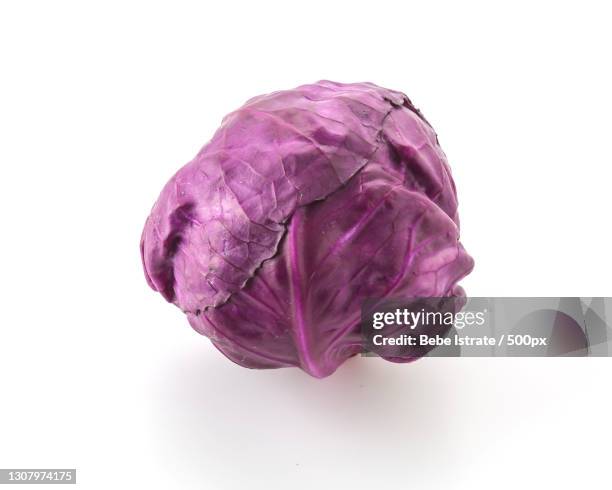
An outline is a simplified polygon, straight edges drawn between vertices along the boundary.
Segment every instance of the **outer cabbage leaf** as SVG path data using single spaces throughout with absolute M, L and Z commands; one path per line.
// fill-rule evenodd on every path
M 253 279 L 225 305 L 188 316 L 195 329 L 211 338 L 216 346 L 231 359 L 242 365 L 256 368 L 290 366 L 299 366 L 313 376 L 322 377 L 329 375 L 346 359 L 362 350 L 362 340 L 359 328 L 361 303 L 370 297 L 436 297 L 462 294 L 455 284 L 473 265 L 459 243 L 456 224 L 423 194 L 406 188 L 379 164 L 372 162 L 343 188 L 325 200 L 297 210 L 291 220 L 278 254 L 264 264 Z
M 392 108 L 403 100 L 401 95 L 370 85 L 343 85 L 324 82 L 253 99 L 240 109 L 226 116 L 213 138 L 192 161 L 180 170 L 165 186 L 146 223 L 141 244 L 144 265 L 149 284 L 186 312 L 220 305 L 242 287 L 264 260 L 273 256 L 285 229 L 284 223 L 297 208 L 326 197 L 344 184 L 367 162 L 378 146 L 378 137 L 383 121 Z

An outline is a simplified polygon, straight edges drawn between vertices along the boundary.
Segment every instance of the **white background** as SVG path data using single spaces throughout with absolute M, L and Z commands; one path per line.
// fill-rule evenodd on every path
M 207 141 L 223 116 L 254 95 L 323 79 L 372 82 L 406 92 L 435 127 L 452 166 L 459 193 L 463 244 L 476 260 L 474 273 L 462 283 L 470 295 L 612 296 L 610 210 L 612 82 L 610 59 L 611 33 L 606 2 L 384 2 L 364 2 L 194 2 L 3 2 L 0 7 L 0 467 L 76 467 L 81 488 L 287 489 L 336 488 L 587 488 L 608 486 L 612 364 L 609 359 L 427 359 L 408 366 L 355 357 L 327 380 L 312 379 L 297 370 L 250 371 L 230 363 L 188 325 L 182 314 L 145 285 L 137 245 L 145 218 L 165 181 Z

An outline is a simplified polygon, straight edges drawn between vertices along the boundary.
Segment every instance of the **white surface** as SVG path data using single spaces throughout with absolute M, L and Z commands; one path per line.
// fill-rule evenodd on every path
M 77 467 L 80 488 L 310 489 L 319 484 L 326 488 L 488 488 L 605 486 L 609 480 L 607 444 L 611 437 L 610 359 L 430 359 L 401 367 L 375 359 L 353 359 L 327 380 L 317 381 L 295 370 L 261 372 L 242 369 L 230 363 L 190 328 L 180 312 L 146 287 L 137 246 L 143 222 L 164 182 L 204 144 L 225 114 L 253 95 L 324 78 L 340 81 L 369 81 L 406 92 L 434 125 L 454 171 L 459 192 L 463 242 L 476 261 L 476 270 L 463 284 L 470 295 L 611 295 L 610 115 L 612 111 L 609 13 L 605 2 L 532 2 L 419 2 L 303 2 L 219 2 L 217 7 L 176 2 L 8 2 L 0 5 L 0 187 L 2 307 L 0 311 L 0 467 Z

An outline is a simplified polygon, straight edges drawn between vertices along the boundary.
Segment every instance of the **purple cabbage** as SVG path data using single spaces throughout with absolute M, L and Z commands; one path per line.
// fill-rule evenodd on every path
M 257 97 L 226 117 L 210 142 L 165 185 L 146 222 L 140 245 L 147 283 L 186 313 L 192 328 L 209 338 L 220 351 L 236 363 L 249 368 L 272 368 L 297 366 L 316 378 L 330 375 L 347 359 L 363 350 L 360 328 L 360 306 L 366 298 L 464 296 L 457 282 L 471 271 L 473 262 L 460 243 L 456 192 L 450 169 L 431 126 L 405 95 L 367 83 L 345 84 L 324 81 Z M 412 361 L 410 356 L 392 361 Z

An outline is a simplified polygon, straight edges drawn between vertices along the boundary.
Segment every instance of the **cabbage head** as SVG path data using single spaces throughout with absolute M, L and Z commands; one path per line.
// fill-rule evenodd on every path
M 457 282 L 472 270 L 473 262 L 459 241 L 459 226 L 456 191 L 448 163 L 432 127 L 404 94 L 367 83 L 344 84 L 324 81 L 256 97 L 225 117 L 210 142 L 165 185 L 146 222 L 140 243 L 147 283 L 185 313 L 193 329 L 206 336 L 228 359 L 248 368 L 298 367 L 317 378 L 332 374 L 345 360 L 363 351 L 360 323 L 360 307 L 367 298 L 464 296 Z M 410 355 L 389 360 L 405 362 L 415 359 Z

